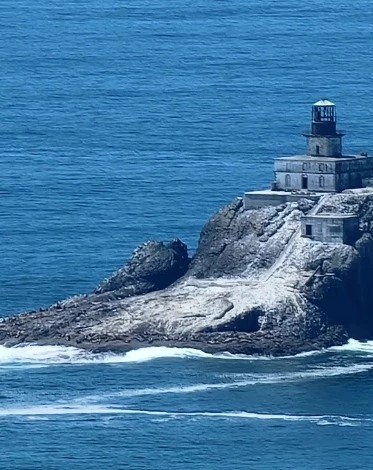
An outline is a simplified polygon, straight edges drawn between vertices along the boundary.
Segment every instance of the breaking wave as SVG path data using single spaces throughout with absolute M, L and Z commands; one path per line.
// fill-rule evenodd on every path
M 152 417 L 177 418 L 201 418 L 230 419 L 259 420 L 265 421 L 272 420 L 276 420 L 292 422 L 307 422 L 322 425 L 353 426 L 372 425 L 373 419 L 347 416 L 331 415 L 296 415 L 263 413 L 259 413 L 243 411 L 227 411 L 217 412 L 203 411 L 189 412 L 167 411 L 132 409 L 104 406 L 85 406 L 46 405 L 20 408 L 9 408 L 0 410 L 0 418 L 13 417 L 19 417 L 38 418 L 51 416 L 74 415 L 144 415 Z
M 21 364 L 37 364 L 41 365 L 56 364 L 78 362 L 82 360 L 86 360 L 87 353 L 84 351 L 76 348 L 56 346 L 42 346 L 29 344 L 27 345 L 21 345 L 9 348 L 8 347 L 0 346 L 0 366 L 6 364 L 13 364 L 17 365 Z
M 347 343 L 341 346 L 337 346 L 330 348 L 329 347 L 329 351 L 342 352 L 357 352 L 362 353 L 373 354 L 373 341 L 369 341 L 363 342 L 357 340 L 351 339 Z
M 26 345 L 19 345 L 11 348 L 0 346 L 0 366 L 6 364 L 39 364 L 43 365 L 64 364 L 86 364 L 93 363 L 106 364 L 129 363 L 139 363 L 164 358 L 217 358 L 215 356 L 196 349 L 186 348 L 154 347 L 148 347 L 130 351 L 124 354 L 104 353 L 92 353 L 88 351 L 72 347 L 58 346 L 43 346 L 28 344 Z
M 235 355 L 230 353 L 210 354 L 197 349 L 187 348 L 165 347 L 147 347 L 130 351 L 124 354 L 102 353 L 95 354 L 88 351 L 72 347 L 58 346 L 42 346 L 30 344 L 16 346 L 11 348 L 0 346 L 0 367 L 12 365 L 30 364 L 39 365 L 77 364 L 108 364 L 131 363 L 139 363 L 146 362 L 158 359 L 173 358 L 183 359 L 187 358 L 206 359 L 235 360 L 247 360 L 251 361 L 260 360 L 268 360 L 289 359 L 305 357 L 334 352 L 343 352 L 341 353 L 357 352 L 367 354 L 373 354 L 373 341 L 365 342 L 360 342 L 356 340 L 349 340 L 348 343 L 342 346 L 333 347 L 326 350 L 306 352 L 293 356 L 274 357 L 264 356 Z

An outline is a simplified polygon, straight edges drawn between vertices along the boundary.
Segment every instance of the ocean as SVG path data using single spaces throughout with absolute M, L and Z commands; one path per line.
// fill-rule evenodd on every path
M 372 152 L 372 36 L 373 10 L 370 1 L 218 0 L 211 2 L 180 0 L 89 0 L 2 0 L 0 7 L 1 118 L 0 123 L 0 199 L 1 203 L 0 312 L 3 317 L 45 306 L 72 295 L 87 292 L 124 263 L 138 244 L 150 239 L 164 240 L 183 239 L 193 255 L 203 223 L 220 207 L 247 190 L 267 187 L 271 182 L 274 156 L 303 152 L 305 144 L 302 131 L 309 126 L 311 103 L 325 97 L 337 103 L 339 127 L 348 130 L 344 148 L 352 153 Z M 95 355 L 69 348 L 28 346 L 9 349 L 0 347 L 0 469 L 171 469 L 177 470 L 258 469 L 365 469 L 371 467 L 373 427 L 373 343 L 351 342 L 343 347 L 293 358 L 211 356 L 195 350 L 162 348 L 133 351 L 123 356 Z

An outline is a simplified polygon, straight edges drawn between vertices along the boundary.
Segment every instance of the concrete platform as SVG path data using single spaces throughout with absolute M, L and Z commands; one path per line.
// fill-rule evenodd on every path
M 314 201 L 318 201 L 325 193 L 319 193 L 303 191 L 295 192 L 277 191 L 273 191 L 268 189 L 257 191 L 245 192 L 243 197 L 245 210 L 256 209 L 268 206 L 278 205 L 286 203 L 299 201 L 301 199 L 310 199 Z

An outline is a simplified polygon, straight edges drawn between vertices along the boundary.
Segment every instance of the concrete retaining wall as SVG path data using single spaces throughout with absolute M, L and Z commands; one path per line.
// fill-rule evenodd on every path
M 301 199 L 309 199 L 317 201 L 321 195 L 319 194 L 297 194 L 284 192 L 266 191 L 248 192 L 244 194 L 244 206 L 245 210 L 256 209 L 263 207 L 269 206 L 273 206 L 283 204 L 290 202 L 295 202 Z

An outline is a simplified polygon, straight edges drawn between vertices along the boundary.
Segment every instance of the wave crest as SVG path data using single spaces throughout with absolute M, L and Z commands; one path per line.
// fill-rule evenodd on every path
M 261 421 L 278 420 L 293 422 L 303 421 L 321 425 L 353 426 L 372 425 L 373 419 L 347 416 L 329 415 L 293 415 L 283 414 L 261 413 L 242 411 L 225 411 L 219 412 L 203 411 L 187 412 L 155 410 L 130 409 L 105 406 L 74 406 L 52 405 L 19 408 L 9 408 L 0 410 L 0 417 L 26 417 L 31 418 L 40 417 L 70 415 L 144 415 L 154 417 L 179 418 L 228 419 L 263 420 Z
M 99 353 L 95 354 L 88 351 L 73 347 L 57 346 L 44 346 L 28 344 L 8 348 L 0 345 L 0 364 L 45 364 L 49 365 L 58 364 L 106 364 L 129 363 L 139 363 L 164 358 L 214 358 L 215 356 L 196 349 L 186 348 L 150 347 L 132 350 L 124 354 L 104 353 Z
M 293 356 L 287 356 L 274 358 L 266 356 L 235 355 L 230 353 L 210 354 L 196 349 L 188 348 L 166 347 L 146 347 L 130 351 L 124 354 L 103 353 L 95 354 L 88 351 L 73 347 L 59 346 L 42 346 L 31 344 L 26 344 L 8 348 L 4 346 L 0 346 L 0 367 L 5 365 L 36 364 L 42 365 L 75 364 L 108 364 L 131 363 L 140 363 L 160 359 L 174 358 L 183 359 L 187 358 L 204 359 L 236 360 L 274 360 L 299 358 L 328 353 L 344 353 L 357 352 L 367 354 L 373 354 L 373 341 L 363 342 L 351 339 L 347 344 L 341 346 L 333 347 L 323 351 L 314 351 L 303 353 Z
M 329 348 L 329 351 L 342 352 L 357 352 L 362 353 L 373 354 L 373 341 L 366 341 L 364 342 L 353 339 L 350 339 L 347 343 L 341 346 L 337 346 Z

